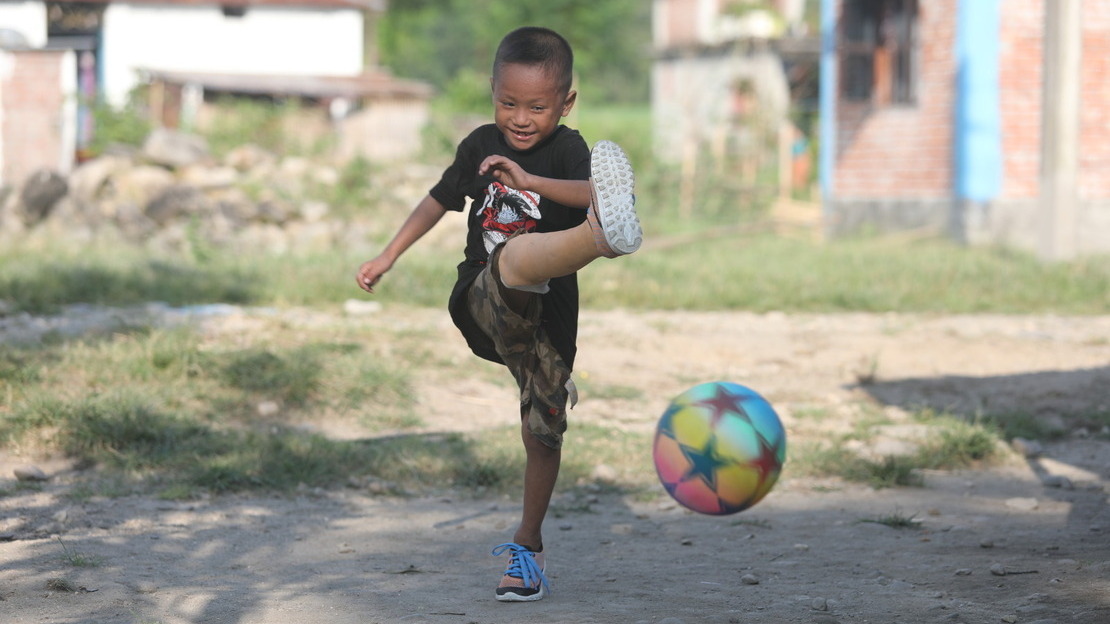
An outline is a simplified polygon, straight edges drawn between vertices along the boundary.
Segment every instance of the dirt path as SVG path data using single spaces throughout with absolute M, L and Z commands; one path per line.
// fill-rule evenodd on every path
M 1067 435 L 1033 459 L 1016 456 L 991 470 L 927 474 L 925 488 L 878 489 L 786 474 L 760 505 L 735 517 L 713 518 L 687 513 L 664 497 L 645 502 L 606 493 L 560 495 L 545 530 L 554 595 L 539 603 L 505 605 L 491 599 L 500 564 L 487 552 L 510 536 L 519 511 L 513 500 L 390 499 L 343 487 L 287 499 L 236 497 L 181 503 L 134 497 L 75 502 L 65 496 L 64 462 L 38 464 L 55 478 L 39 492 L 23 491 L 0 499 L 0 575 L 0 623 L 284 623 L 321 624 L 409 622 L 454 624 L 507 622 L 786 623 L 997 622 L 1091 624 L 1110 622 L 1110 445 L 1104 432 L 1076 429 L 1076 417 L 1110 410 L 1110 318 L 969 316 L 584 313 L 577 374 L 588 388 L 636 387 L 637 398 L 584 398 L 571 422 L 596 420 L 648 432 L 669 397 L 696 382 L 726 378 L 758 389 L 776 405 L 794 440 L 848 430 L 862 419 L 861 404 L 899 423 L 908 411 L 923 406 L 959 414 L 1020 411 L 1065 428 Z M 429 429 L 465 430 L 488 426 L 496 387 L 483 403 L 472 384 L 429 378 L 419 390 Z M 433 328 L 461 364 L 471 362 L 441 310 L 394 318 L 391 314 L 358 323 L 416 323 Z M 867 521 L 895 514 L 921 521 L 916 528 L 898 529 Z M 100 559 L 102 565 L 76 569 L 62 562 L 68 551 Z M 10 479 L 11 466 L 26 459 L 0 456 L 0 478 Z M 49 588 L 50 578 L 73 579 L 76 593 Z M 876 445 L 904 442 L 894 426 Z

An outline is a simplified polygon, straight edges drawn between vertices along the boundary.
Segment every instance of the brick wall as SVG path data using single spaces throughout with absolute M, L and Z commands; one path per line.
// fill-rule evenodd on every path
M 1082 6 L 1082 42 L 1081 97 L 1079 167 L 1079 196 L 1081 200 L 1110 200 L 1110 4 L 1103 0 L 1085 0 Z
M 1000 48 L 999 71 L 1003 169 L 1003 177 L 1000 199 L 1035 199 L 1039 192 L 1042 97 L 1044 14 L 1043 0 L 1006 0 L 1000 14 Z
M 838 197 L 927 198 L 950 197 L 952 186 L 952 124 L 954 97 L 954 55 L 957 0 L 931 0 L 920 3 L 918 39 L 921 43 L 916 105 L 876 105 L 869 103 L 838 102 L 837 121 L 838 147 L 835 192 Z
M 920 2 L 921 69 L 918 105 L 909 107 L 877 106 L 839 100 L 837 113 L 838 145 L 835 191 L 838 198 L 933 199 L 952 196 L 952 127 L 955 76 L 954 55 L 957 0 Z M 1038 198 L 1041 154 L 1044 0 L 1005 0 L 1000 15 L 1000 51 L 999 68 L 1003 171 L 1002 187 L 999 200 L 1030 200 Z M 1086 201 L 1110 199 L 1110 1 L 1084 0 L 1081 8 L 1083 22 L 1079 164 L 1079 198 Z
M 72 68 L 72 51 L 16 51 L 0 53 L 0 147 L 2 151 L 0 184 L 20 184 L 29 174 L 42 167 L 64 169 L 66 98 L 63 87 L 68 77 L 63 75 L 67 68 Z

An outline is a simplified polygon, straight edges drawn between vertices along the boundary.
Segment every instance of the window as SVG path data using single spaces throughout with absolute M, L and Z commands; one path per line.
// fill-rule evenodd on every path
M 247 4 L 223 4 L 221 7 L 222 14 L 226 17 L 235 18 L 240 18 L 245 16 L 247 11 Z
M 916 76 L 918 72 L 917 28 L 918 10 L 917 0 L 844 0 L 841 22 L 841 93 L 848 100 L 870 102 L 877 105 L 898 104 L 913 104 L 916 100 Z

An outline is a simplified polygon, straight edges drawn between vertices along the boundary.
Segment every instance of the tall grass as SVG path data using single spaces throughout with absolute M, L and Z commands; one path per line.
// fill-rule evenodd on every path
M 921 313 L 1100 314 L 1110 313 L 1110 257 L 1098 257 L 1048 265 L 1017 251 L 985 248 L 967 249 L 939 239 L 896 244 L 880 238 L 862 238 L 824 243 L 755 231 L 723 232 L 720 225 L 706 224 L 695 234 L 675 235 L 655 230 L 649 219 L 643 252 L 617 261 L 596 263 L 580 274 L 583 306 L 598 308 L 836 312 L 855 311 Z M 275 256 L 217 253 L 201 262 L 191 258 L 155 259 L 118 250 L 37 253 L 11 248 L 0 252 L 0 298 L 11 308 L 35 313 L 52 312 L 64 304 L 87 303 L 114 305 L 161 301 L 176 305 L 217 302 L 257 305 L 332 305 L 364 296 L 354 284 L 353 273 L 365 258 L 348 251 Z M 384 279 L 375 297 L 395 303 L 441 307 L 455 278 L 455 250 L 440 250 L 418 243 Z

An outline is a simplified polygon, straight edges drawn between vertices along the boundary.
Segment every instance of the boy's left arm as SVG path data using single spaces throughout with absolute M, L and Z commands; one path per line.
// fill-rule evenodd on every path
M 537 176 L 524 171 L 517 163 L 503 156 L 495 155 L 486 158 L 479 167 L 478 175 L 489 175 L 499 182 L 517 190 L 530 191 L 557 203 L 572 207 L 587 208 L 592 200 L 589 180 L 566 180 Z

